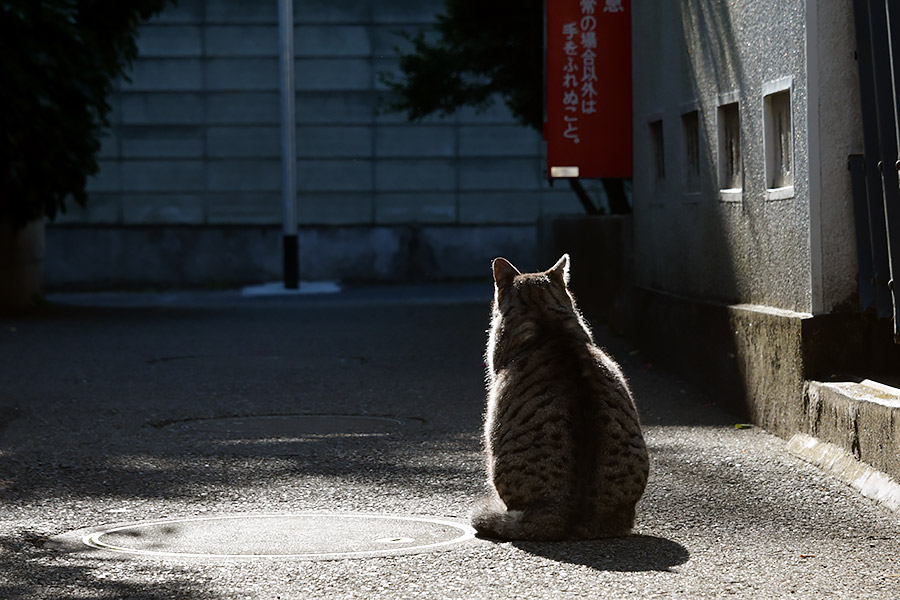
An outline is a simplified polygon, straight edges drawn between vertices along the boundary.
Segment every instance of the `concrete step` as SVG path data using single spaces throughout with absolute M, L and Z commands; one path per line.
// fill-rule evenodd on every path
M 819 442 L 829 444 L 846 453 L 850 457 L 900 482 L 900 389 L 880 382 L 867 379 L 848 379 L 840 381 L 808 381 L 804 398 L 805 418 L 805 433 Z M 796 439 L 791 444 L 799 448 L 809 441 Z M 834 452 L 821 450 L 836 460 Z M 831 461 L 835 460 L 821 458 L 809 462 Z

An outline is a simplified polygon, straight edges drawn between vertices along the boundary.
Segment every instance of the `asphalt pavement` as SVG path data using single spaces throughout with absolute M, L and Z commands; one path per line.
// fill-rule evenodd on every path
M 554 543 L 494 542 L 471 537 L 466 526 L 469 509 L 484 489 L 480 437 L 483 402 L 483 351 L 489 314 L 490 284 L 354 288 L 335 294 L 246 298 L 234 292 L 56 295 L 48 305 L 29 313 L 0 317 L 0 599 L 443 598 L 900 598 L 900 517 L 788 453 L 785 442 L 755 427 L 742 427 L 710 397 L 650 363 L 630 341 L 595 327 L 596 338 L 622 363 L 638 402 L 651 456 L 651 475 L 632 537 L 612 540 Z

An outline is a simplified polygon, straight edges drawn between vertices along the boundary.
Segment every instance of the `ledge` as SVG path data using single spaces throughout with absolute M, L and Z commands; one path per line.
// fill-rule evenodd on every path
M 894 477 L 900 478 L 900 389 L 867 379 L 857 381 L 809 382 L 804 399 L 806 418 L 806 431 L 819 440 L 835 445 L 859 460 Z

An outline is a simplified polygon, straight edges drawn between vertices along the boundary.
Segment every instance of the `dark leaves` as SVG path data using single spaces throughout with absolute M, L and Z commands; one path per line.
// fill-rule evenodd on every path
M 110 106 L 107 99 L 117 79 L 125 75 L 137 53 L 135 40 L 138 24 L 161 10 L 171 0 L 0 0 L 0 132 L 0 218 L 21 225 L 42 215 L 52 219 L 64 209 L 67 198 L 84 205 L 86 178 L 98 172 L 96 157 L 103 129 L 108 127 Z

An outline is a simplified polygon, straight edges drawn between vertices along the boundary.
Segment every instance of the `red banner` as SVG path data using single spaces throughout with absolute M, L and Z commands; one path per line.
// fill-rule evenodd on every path
M 631 177 L 632 171 L 631 0 L 547 0 L 546 71 L 546 112 L 545 135 L 548 151 L 548 178 L 573 177 L 588 178 L 611 177 Z

